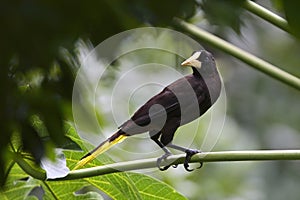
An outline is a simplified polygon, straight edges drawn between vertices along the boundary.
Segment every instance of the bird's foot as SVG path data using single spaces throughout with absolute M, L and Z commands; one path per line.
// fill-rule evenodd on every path
M 201 153 L 201 151 L 196 149 L 188 149 L 185 151 L 186 155 L 184 163 L 184 168 L 188 171 L 190 172 L 194 170 L 195 169 L 189 169 L 189 163 L 191 159 L 191 158 L 194 154 Z M 203 166 L 203 162 L 200 162 L 200 166 L 197 169 L 201 168 Z
M 162 171 L 164 171 L 168 169 L 171 165 L 169 165 L 161 167 L 161 162 L 165 160 L 170 156 L 173 154 L 169 153 L 165 153 L 165 154 L 158 158 L 157 161 L 157 167 Z M 178 167 L 176 166 L 178 165 L 173 165 L 174 168 Z

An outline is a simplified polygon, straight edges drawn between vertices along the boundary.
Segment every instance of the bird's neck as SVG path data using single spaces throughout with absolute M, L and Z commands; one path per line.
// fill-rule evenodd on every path
M 202 77 L 198 69 L 194 67 L 192 67 L 193 73 L 194 76 L 198 77 Z
M 212 66 L 213 67 L 204 67 L 199 69 L 197 68 L 192 67 L 194 77 L 196 77 L 202 80 L 205 84 L 210 93 L 210 97 L 212 102 L 215 102 L 219 96 L 221 88 L 221 81 L 217 68 Z
M 200 78 L 211 77 L 219 76 L 219 74 L 217 68 L 214 66 L 206 66 L 204 67 L 199 68 L 201 69 L 193 67 L 192 66 L 193 74 L 193 75 Z

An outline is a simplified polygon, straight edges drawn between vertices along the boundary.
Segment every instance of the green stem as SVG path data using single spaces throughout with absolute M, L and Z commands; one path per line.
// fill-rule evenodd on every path
M 300 80 L 299 78 L 288 73 L 269 63 L 243 50 L 220 38 L 194 25 L 177 18 L 174 19 L 174 24 L 185 31 L 193 35 L 201 40 L 239 59 L 249 65 L 276 79 L 297 89 L 300 90 Z
M 281 29 L 285 31 L 290 33 L 290 28 L 287 21 L 283 18 L 275 14 L 267 9 L 252 1 L 248 0 L 247 0 L 245 1 L 244 2 L 244 8 L 256 15 L 267 21 Z
M 193 156 L 190 162 L 192 163 L 207 162 L 238 161 L 248 161 L 289 160 L 300 160 L 300 150 L 262 150 L 258 151 L 231 151 L 200 153 Z M 59 179 L 50 180 L 48 181 L 70 180 L 79 179 L 102 175 L 118 172 L 137 170 L 149 168 L 155 168 L 156 164 L 157 158 L 151 158 L 149 159 L 145 159 L 132 161 L 122 162 L 95 167 L 71 171 L 67 176 Z M 45 172 L 37 169 L 27 162 L 19 154 L 15 153 L 13 154 L 14 159 L 18 164 L 26 173 L 34 178 L 41 180 L 45 180 L 46 176 Z M 161 164 L 163 165 L 167 163 L 178 164 L 183 164 L 185 159 L 185 154 L 181 154 L 179 155 L 175 155 L 168 157 L 166 161 Z
M 46 173 L 44 171 L 40 170 L 36 167 L 33 167 L 31 163 L 26 162 L 22 156 L 18 153 L 12 153 L 11 155 L 14 160 L 22 169 L 25 172 L 29 175 L 36 179 L 42 180 L 46 180 Z
M 193 156 L 190 163 L 209 162 L 232 161 L 256 161 L 279 160 L 300 160 L 300 150 L 262 150 L 260 151 L 230 151 L 218 152 L 200 153 Z M 71 180 L 103 175 L 116 172 L 129 171 L 134 170 L 138 170 L 148 168 L 155 168 L 157 159 L 155 158 L 148 159 L 138 160 L 134 161 L 122 162 L 101 166 L 83 169 L 72 171 L 65 177 L 58 179 L 52 181 L 63 180 Z M 184 154 L 170 156 L 166 161 L 167 163 L 178 164 L 182 164 L 185 159 L 185 154 Z

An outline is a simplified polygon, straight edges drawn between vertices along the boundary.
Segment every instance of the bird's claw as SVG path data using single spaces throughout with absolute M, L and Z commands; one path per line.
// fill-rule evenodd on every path
M 189 149 L 185 151 L 186 155 L 184 163 L 184 168 L 187 169 L 185 170 L 191 172 L 192 171 L 195 169 L 189 169 L 189 163 L 191 159 L 191 158 L 194 154 L 201 153 L 201 151 L 199 150 Z M 202 161 L 201 163 L 200 161 L 200 165 L 197 169 L 201 168 L 203 165 Z
M 158 166 L 159 170 L 164 171 L 168 169 L 171 165 L 169 165 L 161 167 L 160 165 L 162 161 L 167 159 L 167 157 L 168 157 L 172 154 L 169 153 L 167 153 L 163 155 L 157 159 L 157 168 Z M 174 168 L 178 167 L 176 166 L 178 165 L 173 165 Z
M 194 154 L 201 153 L 201 151 L 199 150 L 189 149 L 185 151 L 186 155 L 184 163 L 184 168 L 188 171 L 190 172 L 194 170 L 189 168 L 189 163 L 191 159 L 191 158 Z M 162 161 L 166 160 L 171 154 L 170 153 L 166 153 L 157 159 L 157 166 L 161 171 L 165 171 L 166 170 L 170 167 L 177 168 L 178 164 L 171 165 L 167 165 L 162 167 L 161 165 Z M 200 162 L 200 166 L 196 168 L 198 169 L 201 168 L 203 166 L 203 162 Z

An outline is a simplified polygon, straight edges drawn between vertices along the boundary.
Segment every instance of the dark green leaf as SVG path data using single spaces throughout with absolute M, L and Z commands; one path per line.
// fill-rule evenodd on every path
M 30 152 L 33 156 L 35 160 L 39 163 L 44 154 L 45 148 L 43 143 L 41 139 L 36 131 L 31 125 L 27 123 L 23 123 L 22 126 L 22 136 L 23 150 L 26 151 Z
M 295 34 L 299 39 L 300 37 L 300 15 L 299 11 L 300 3 L 299 1 L 284 0 L 282 2 L 284 9 L 284 13 L 285 11 L 286 18 L 292 30 L 293 34 Z
M 57 148 L 60 148 L 68 150 L 79 150 L 77 151 L 81 150 L 80 146 L 70 138 L 68 136 L 64 136 L 64 143 L 60 145 L 57 145 Z
M 203 0 L 200 5 L 204 13 L 206 18 L 211 24 L 220 26 L 221 28 L 226 26 L 232 28 L 235 32 L 240 33 L 240 29 L 243 24 L 242 19 L 242 15 L 243 11 L 242 6 L 244 0 L 227 1 L 221 0 L 223 1 L 217 0 Z
M 169 25 L 174 17 L 178 17 L 187 19 L 191 17 L 195 14 L 196 8 L 196 1 L 192 0 L 180 1 L 182 0 L 165 0 L 162 4 L 160 1 L 156 0 L 149 1 L 147 0 L 141 0 L 137 1 L 135 0 L 131 0 L 131 4 L 127 4 L 127 6 L 135 15 L 138 18 L 143 21 L 148 22 L 154 25 Z

